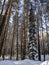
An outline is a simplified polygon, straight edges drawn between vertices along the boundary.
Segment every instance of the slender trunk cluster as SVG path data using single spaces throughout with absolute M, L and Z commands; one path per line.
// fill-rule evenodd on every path
M 0 34 L 0 56 L 2 52 L 2 48 L 4 43 L 4 40 L 6 35 L 6 30 L 7 30 L 8 24 L 9 23 L 10 13 L 11 13 L 11 1 L 10 0 L 8 2 L 7 8 L 5 13 L 3 19 L 2 19 L 2 23 L 1 23 L 1 34 Z M 3 24 L 5 24 L 3 25 Z M 3 26 L 3 27 L 2 27 Z

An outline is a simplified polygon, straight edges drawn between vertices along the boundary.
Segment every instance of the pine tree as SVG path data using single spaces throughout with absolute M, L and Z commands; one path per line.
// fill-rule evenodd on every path
M 36 48 L 37 50 L 36 45 L 37 45 L 36 36 L 36 31 L 35 22 L 33 10 L 32 5 L 31 6 L 29 19 L 30 26 L 29 27 L 29 40 L 30 38 L 29 46 L 29 58 L 35 60 L 35 56 L 37 52 Z
M 21 52 L 22 56 L 21 54 L 23 60 L 24 58 L 25 60 L 26 54 L 26 42 L 27 44 L 26 40 L 27 32 L 26 30 L 28 21 L 27 22 L 28 16 L 27 8 L 28 4 L 27 5 L 28 1 L 26 0 L 24 0 L 24 4 L 23 15 L 22 28 L 22 41 L 21 48 L 22 52 L 21 50 L 22 54 Z
M 14 50 L 15 52 L 14 47 L 15 46 L 16 46 L 16 60 L 18 60 L 18 10 L 17 12 L 18 8 L 19 4 L 18 6 L 19 1 L 14 1 L 14 4 L 16 2 L 15 8 L 16 6 L 16 12 L 13 18 L 14 29 L 13 32 L 12 42 L 11 49 L 10 59 L 12 59 L 12 56 L 14 56 Z M 15 43 L 16 43 L 17 44 L 15 44 Z
M 2 49 L 4 43 L 4 39 L 6 34 L 6 28 L 7 28 L 10 16 L 11 8 L 12 8 L 11 5 L 11 1 L 8 1 L 7 8 L 3 18 L 2 21 L 1 30 L 2 28 L 0 36 L 0 56 L 2 52 Z M 2 25 L 3 25 L 3 26 L 2 27 Z

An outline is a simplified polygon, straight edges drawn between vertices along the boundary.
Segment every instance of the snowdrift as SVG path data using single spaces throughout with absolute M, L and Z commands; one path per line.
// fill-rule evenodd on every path
M 49 61 L 46 61 L 40 64 L 41 65 L 49 65 Z

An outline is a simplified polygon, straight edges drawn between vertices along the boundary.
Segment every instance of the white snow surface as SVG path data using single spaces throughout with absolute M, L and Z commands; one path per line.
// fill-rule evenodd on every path
M 0 65 L 40 65 L 42 63 L 39 61 L 35 61 L 27 59 L 23 60 L 15 61 L 11 61 L 9 60 L 0 61 Z
M 26 59 L 22 61 L 13 62 L 17 65 L 17 64 L 20 65 L 38 65 L 42 62 L 38 61 L 35 61 L 27 59 Z
M 35 61 L 27 59 L 23 60 L 15 61 L 10 60 L 12 61 L 8 60 L 0 61 L 0 65 L 49 65 L 49 61 L 41 62 L 43 61 Z
M 0 61 L 0 65 L 15 65 L 12 61 L 4 60 L 5 61 Z
M 46 61 L 40 64 L 41 65 L 49 65 L 49 61 Z

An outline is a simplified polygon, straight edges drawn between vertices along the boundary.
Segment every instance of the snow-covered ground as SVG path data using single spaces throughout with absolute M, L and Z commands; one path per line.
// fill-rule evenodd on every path
M 49 65 L 49 61 L 44 61 L 46 62 L 43 62 L 39 65 Z
M 27 59 L 26 59 L 22 61 L 13 62 L 17 65 L 17 64 L 20 65 L 38 65 L 42 62 L 38 61 L 35 61 Z
M 8 60 L 0 61 L 0 65 L 40 65 L 42 63 L 39 61 L 35 61 L 27 59 L 23 60 L 17 61 L 12 61 Z
M 49 65 L 49 61 L 41 62 L 43 61 L 35 61 L 27 59 L 24 60 L 14 61 L 7 60 L 1 61 L 0 60 L 0 65 Z
M 23 60 L 16 61 L 10 60 L 3 60 L 5 61 L 1 60 L 0 62 L 0 65 L 49 65 L 49 55 L 46 55 L 46 60 L 48 61 L 43 61 L 43 56 L 42 54 L 41 59 L 42 57 L 42 61 L 39 61 L 35 60 L 37 61 L 27 59 Z
M 16 65 L 12 62 L 14 61 L 10 61 L 6 60 L 4 61 L 0 61 L 0 65 Z
M 45 59 L 45 60 L 49 60 L 49 55 L 45 55 Z M 41 60 L 43 61 L 44 60 L 44 56 L 42 54 L 41 56 Z

